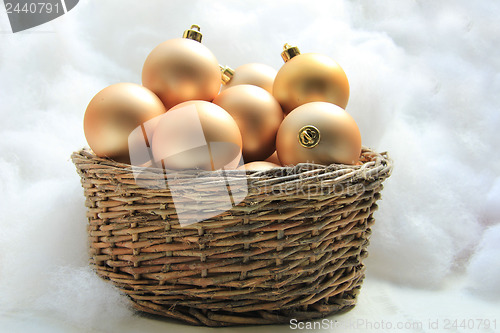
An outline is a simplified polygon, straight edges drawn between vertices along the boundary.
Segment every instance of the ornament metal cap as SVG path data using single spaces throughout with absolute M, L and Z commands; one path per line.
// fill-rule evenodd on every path
M 191 39 L 201 43 L 202 38 L 202 34 L 200 31 L 200 27 L 197 25 L 192 25 L 190 29 L 185 30 L 182 37 L 187 39 Z
M 282 57 L 285 63 L 295 56 L 300 55 L 300 50 L 295 46 L 291 46 L 290 44 L 286 43 L 285 43 L 283 48 L 283 52 L 281 53 L 281 57 Z
M 224 66 L 220 65 L 221 74 L 221 78 L 222 84 L 226 84 L 233 78 L 234 74 L 235 73 L 233 69 L 227 66 Z
M 297 137 L 299 142 L 302 147 L 307 148 L 312 148 L 316 146 L 320 142 L 321 138 L 320 132 L 318 128 L 314 126 L 310 125 L 308 125 L 303 127 L 299 130 L 298 137 Z

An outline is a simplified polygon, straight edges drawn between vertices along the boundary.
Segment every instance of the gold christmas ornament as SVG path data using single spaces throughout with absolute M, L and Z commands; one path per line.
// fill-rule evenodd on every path
M 328 165 L 333 163 L 356 164 L 361 153 L 361 137 L 359 129 L 355 121 L 345 110 L 334 104 L 323 102 L 312 102 L 300 106 L 287 115 L 279 129 L 276 140 L 276 146 L 278 157 L 282 165 L 294 165 L 298 163 L 314 163 Z
M 145 87 L 132 83 L 118 83 L 105 88 L 95 95 L 88 105 L 84 117 L 84 130 L 87 141 L 90 147 L 98 157 L 108 157 L 119 162 L 130 163 L 129 150 L 129 136 L 136 127 L 151 119 L 164 114 L 166 110 L 160 99 L 152 92 Z
M 282 107 L 286 114 L 301 105 L 311 102 L 321 101 L 335 104 L 345 109 L 347 105 L 349 97 L 349 85 L 347 77 L 344 71 L 339 64 L 329 57 L 318 53 L 309 53 L 301 54 L 298 48 L 285 44 L 282 54 L 285 63 L 278 72 L 274 81 L 273 90 L 273 94 Z
M 237 67 L 235 71 L 228 67 L 222 67 L 222 81 L 223 85 L 221 89 L 223 91 L 228 88 L 238 85 L 245 84 L 255 85 L 266 90 L 272 94 L 273 85 L 277 72 L 275 69 L 267 65 L 258 63 L 250 63 Z
M 190 100 L 199 100 L 212 101 L 219 91 L 221 74 L 217 60 L 211 51 L 201 43 L 202 36 L 198 26 L 194 25 L 183 33 L 184 38 L 173 39 L 165 41 L 152 50 L 146 59 L 142 71 L 142 84 L 160 97 L 166 108 L 168 109 L 182 102 Z
M 152 150 L 156 163 L 167 169 L 201 169 L 205 170 L 236 169 L 239 165 L 241 157 L 242 138 L 237 124 L 230 114 L 217 105 L 206 101 L 195 100 L 181 103 L 170 109 L 158 123 L 154 131 L 152 142 Z
M 213 102 L 221 107 L 225 110 L 234 118 L 240 129 L 243 142 L 243 157 L 245 162 L 263 160 L 270 156 L 275 150 L 275 144 L 276 134 L 283 118 L 283 113 L 279 104 L 270 93 L 259 87 L 251 85 L 237 85 L 223 91 L 215 98 Z
M 243 165 L 238 168 L 240 170 L 259 171 L 263 171 L 278 167 L 280 167 L 280 165 L 273 163 L 265 161 L 256 161 L 248 163 L 247 163 Z

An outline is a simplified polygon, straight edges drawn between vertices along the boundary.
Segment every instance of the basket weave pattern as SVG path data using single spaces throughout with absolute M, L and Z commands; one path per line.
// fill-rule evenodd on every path
M 392 163 L 388 156 L 363 148 L 360 166 L 300 164 L 294 167 L 277 168 L 263 172 L 247 172 L 248 193 L 244 201 L 218 216 L 185 226 L 179 224 L 170 190 L 145 188 L 137 185 L 130 166 L 97 157 L 86 149 L 73 153 L 72 159 L 80 175 L 86 199 L 91 264 L 102 278 L 109 280 L 131 299 L 137 310 L 178 319 L 194 325 L 218 326 L 287 323 L 292 318 L 303 320 L 318 318 L 350 309 L 354 306 L 364 277 L 363 259 L 368 255 L 366 250 L 383 181 L 391 175 Z M 200 199 L 218 206 L 218 195 L 207 186 L 204 192 L 197 193 Z M 160 169 L 152 169 L 146 176 L 151 182 L 165 181 L 165 175 Z M 210 181 L 205 172 L 202 182 Z

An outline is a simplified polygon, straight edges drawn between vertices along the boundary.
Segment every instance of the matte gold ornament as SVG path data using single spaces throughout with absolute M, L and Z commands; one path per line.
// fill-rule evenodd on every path
M 267 65 L 258 63 L 249 63 L 238 67 L 234 70 L 228 67 L 222 67 L 222 81 L 223 85 L 221 91 L 234 86 L 244 84 L 254 85 L 264 89 L 272 94 L 273 85 L 277 72 L 275 69 Z
M 118 83 L 105 88 L 95 95 L 88 105 L 84 117 L 84 130 L 87 141 L 90 147 L 98 157 L 108 157 L 119 162 L 130 163 L 128 140 L 130 135 L 134 129 L 149 120 L 165 113 L 166 109 L 161 101 L 153 92 L 142 86 L 132 83 Z
M 361 153 L 361 137 L 359 129 L 355 121 L 345 110 L 334 104 L 323 102 L 312 102 L 300 106 L 292 111 L 283 121 L 277 134 L 276 145 L 278 157 L 282 165 L 294 165 L 298 163 L 314 163 L 328 165 L 333 163 L 356 164 Z
M 240 165 L 242 141 L 240 131 L 235 121 L 228 112 L 217 105 L 206 101 L 188 101 L 177 105 L 169 110 L 159 122 L 154 131 L 152 142 L 153 155 L 156 163 L 167 169 L 201 169 L 206 170 L 235 169 Z
M 285 61 L 285 63 L 278 72 L 274 81 L 273 90 L 273 95 L 281 105 L 286 115 L 294 109 L 303 104 L 316 101 L 329 102 L 337 105 L 344 109 L 347 105 L 349 97 L 349 85 L 347 77 L 340 65 L 328 56 L 316 53 L 311 53 L 301 54 L 298 48 L 285 44 L 282 57 Z
M 237 85 L 223 91 L 215 98 L 213 102 L 221 107 L 225 110 L 234 118 L 240 129 L 243 141 L 243 157 L 245 162 L 263 160 L 270 156 L 275 150 L 275 144 L 276 134 L 283 118 L 283 113 L 279 104 L 270 93 L 259 87 L 251 85 Z
M 259 171 L 263 171 L 272 169 L 278 167 L 282 167 L 279 165 L 271 162 L 263 161 L 255 161 L 253 162 L 247 163 L 243 165 L 238 168 L 240 170 Z
M 193 26 L 184 32 L 184 38 L 173 39 L 165 41 L 152 50 L 145 61 L 142 71 L 142 84 L 158 95 L 167 109 L 187 100 L 199 100 L 212 101 L 219 91 L 221 77 L 219 65 L 214 55 L 208 48 L 201 44 L 201 34 L 198 26 Z

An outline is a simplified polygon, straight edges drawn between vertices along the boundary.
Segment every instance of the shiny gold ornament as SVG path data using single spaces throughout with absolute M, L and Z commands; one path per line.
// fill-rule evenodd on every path
M 355 121 L 345 110 L 334 104 L 323 102 L 312 102 L 300 106 L 292 111 L 283 121 L 277 134 L 276 145 L 278 157 L 282 165 L 294 165 L 298 163 L 314 163 L 328 165 L 333 163 L 356 164 L 361 153 L 361 137 L 359 129 Z
M 221 74 L 217 60 L 211 51 L 201 43 L 201 34 L 198 26 L 192 26 L 192 28 L 186 31 L 183 38 L 167 40 L 156 47 L 147 57 L 142 70 L 142 84 L 158 95 L 167 109 L 187 100 L 199 100 L 212 101 L 219 91 Z
M 159 122 L 154 131 L 152 142 L 152 150 L 156 163 L 168 169 L 201 169 L 205 170 L 236 169 L 240 163 L 242 142 L 240 131 L 234 119 L 223 109 L 215 104 L 205 101 L 188 101 L 177 105 L 169 110 Z
M 281 167 L 280 165 L 273 163 L 265 161 L 255 161 L 253 162 L 247 163 L 237 168 L 240 170 L 259 171 L 263 171 L 272 169 L 277 167 Z
M 118 83 L 105 88 L 95 95 L 88 105 L 84 117 L 84 130 L 87 141 L 90 147 L 98 157 L 108 157 L 119 162 L 130 163 L 128 140 L 130 135 L 134 129 L 149 120 L 165 113 L 167 111 L 161 101 L 156 95 L 146 88 L 133 83 Z
M 345 109 L 347 105 L 349 97 L 349 85 L 347 77 L 344 71 L 339 64 L 329 57 L 318 53 L 312 53 L 300 54 L 299 49 L 285 44 L 284 50 L 282 54 L 285 63 L 278 72 L 274 81 L 273 90 L 273 95 L 281 105 L 285 114 L 299 106 L 306 103 L 318 101 L 333 103 Z
M 250 85 L 237 85 L 223 91 L 215 98 L 213 102 L 221 107 L 225 110 L 234 118 L 240 129 L 243 141 L 243 157 L 245 162 L 249 162 L 259 160 L 263 160 L 270 156 L 275 150 L 275 142 L 276 134 L 283 118 L 283 113 L 280 106 L 273 96 L 265 90 L 256 86 Z
M 248 84 L 257 86 L 266 90 L 272 94 L 273 85 L 277 72 L 276 70 L 271 67 L 264 64 L 256 63 L 250 63 L 237 67 L 235 71 L 228 67 L 222 67 L 222 83 L 223 81 L 222 91 L 234 86 L 244 84 Z

